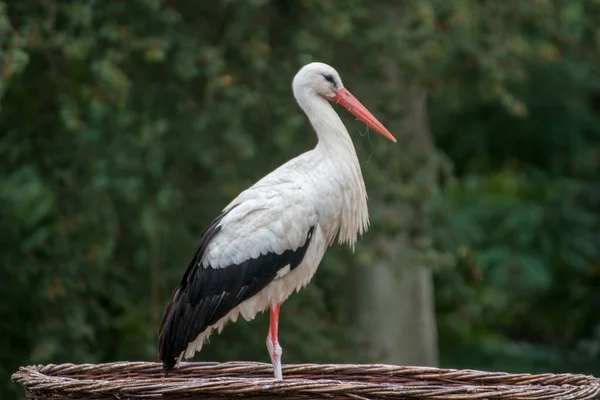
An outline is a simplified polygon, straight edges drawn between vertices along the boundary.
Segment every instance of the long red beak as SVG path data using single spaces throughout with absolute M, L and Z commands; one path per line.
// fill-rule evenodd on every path
M 392 134 L 361 104 L 347 89 L 344 88 L 335 90 L 336 96 L 331 100 L 341 105 L 356 117 L 377 132 L 391 141 L 396 142 L 396 140 Z

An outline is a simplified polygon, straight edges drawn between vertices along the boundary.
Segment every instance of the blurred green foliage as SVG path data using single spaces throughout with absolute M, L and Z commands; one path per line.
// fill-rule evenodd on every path
M 428 90 L 430 119 L 439 151 L 441 185 L 437 190 L 419 184 L 419 163 L 407 143 L 396 146 L 362 136 L 366 128 L 344 116 L 358 149 L 370 195 L 373 226 L 352 256 L 346 249 L 332 248 L 312 285 L 284 304 L 280 331 L 287 361 L 338 362 L 355 360 L 351 278 L 352 266 L 381 256 L 378 241 L 403 229 L 402 216 L 394 214 L 393 205 L 401 202 L 426 203 L 431 243 L 415 250 L 436 266 L 436 297 L 442 365 L 507 370 L 600 372 L 600 72 L 600 0 L 533 0 L 513 2 L 459 0 L 387 1 L 254 0 L 250 1 L 138 0 L 24 1 L 0 0 L 0 334 L 0 376 L 5 383 L 19 364 L 154 359 L 157 323 L 170 291 L 177 284 L 203 226 L 237 193 L 286 160 L 311 147 L 316 141 L 291 94 L 290 81 L 299 67 L 310 60 L 321 60 L 336 66 L 348 87 L 385 122 L 400 120 L 404 111 L 398 99 L 411 90 Z M 198 358 L 268 360 L 263 344 L 267 323 L 264 314 L 251 323 L 231 324 Z M 400 82 L 390 82 L 391 69 L 401 74 Z M 1 396 L 17 396 L 8 385 Z

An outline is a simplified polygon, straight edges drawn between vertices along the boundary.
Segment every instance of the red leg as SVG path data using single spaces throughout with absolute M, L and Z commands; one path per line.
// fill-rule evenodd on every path
M 267 337 L 267 346 L 273 366 L 275 379 L 282 379 L 281 361 L 282 349 L 278 342 L 278 322 L 280 306 L 281 305 L 277 304 L 271 307 L 270 314 L 270 322 L 269 331 Z

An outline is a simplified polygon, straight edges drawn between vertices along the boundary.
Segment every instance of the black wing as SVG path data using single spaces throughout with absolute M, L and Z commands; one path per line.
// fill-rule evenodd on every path
M 311 240 L 314 228 L 310 228 L 304 245 L 295 250 L 287 250 L 280 254 L 270 253 L 222 268 L 202 267 L 201 260 L 207 245 L 220 231 L 219 223 L 228 212 L 224 212 L 212 222 L 203 234 L 180 284 L 173 293 L 163 315 L 159 328 L 158 351 L 165 373 L 172 369 L 181 353 L 206 329 L 217 322 L 239 304 L 255 295 L 263 289 L 275 278 L 278 271 L 290 264 L 291 270 L 297 267 L 304 257 Z

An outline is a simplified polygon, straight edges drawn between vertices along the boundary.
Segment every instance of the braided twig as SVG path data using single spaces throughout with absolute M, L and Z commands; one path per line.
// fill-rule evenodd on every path
M 403 367 L 390 365 L 316 364 L 285 365 L 283 369 L 284 381 L 272 380 L 272 369 L 269 364 L 245 362 L 211 363 L 183 363 L 166 378 L 160 364 L 145 362 L 119 362 L 103 364 L 54 364 L 22 367 L 12 377 L 13 381 L 22 385 L 29 399 L 71 399 L 78 398 L 115 399 L 166 398 L 170 399 L 235 397 L 240 398 L 278 398 L 301 399 L 327 398 L 350 399 L 428 399 L 461 400 L 488 399 L 587 399 L 600 399 L 600 380 L 591 376 L 571 374 L 515 374 L 422 367 Z

